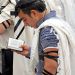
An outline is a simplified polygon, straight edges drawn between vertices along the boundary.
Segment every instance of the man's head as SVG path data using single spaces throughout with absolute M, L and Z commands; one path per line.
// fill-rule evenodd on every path
M 41 0 L 20 0 L 17 4 L 15 8 L 15 10 L 20 18 L 22 18 L 22 19 L 26 25 L 29 25 L 33 27 L 36 27 L 36 23 L 42 18 L 44 14 L 43 14 L 46 8 L 46 7 L 43 1 Z

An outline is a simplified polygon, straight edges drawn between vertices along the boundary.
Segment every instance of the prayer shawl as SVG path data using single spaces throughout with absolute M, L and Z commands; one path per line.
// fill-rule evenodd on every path
M 57 33 L 59 37 L 59 45 L 58 47 L 59 51 L 58 49 L 59 53 L 58 51 L 59 56 L 58 61 L 58 66 L 57 73 L 58 71 L 57 75 L 74 75 L 75 69 L 74 70 L 75 66 L 74 68 L 75 62 L 75 58 L 74 60 L 75 54 L 75 47 L 74 34 L 72 33 L 74 33 L 68 23 L 62 20 L 63 19 L 56 18 L 53 18 L 49 19 L 42 23 L 35 31 L 35 32 L 32 42 L 33 42 L 32 45 L 31 49 L 30 62 L 32 72 L 31 70 L 31 72 L 32 74 L 30 75 L 35 75 L 35 68 L 39 60 L 38 49 L 38 42 L 40 29 L 47 26 L 52 26 L 55 30 Z

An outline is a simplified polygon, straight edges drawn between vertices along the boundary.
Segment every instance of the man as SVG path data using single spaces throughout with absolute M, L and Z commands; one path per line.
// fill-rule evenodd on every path
M 56 53 L 51 53 L 53 56 L 57 56 L 57 52 L 58 52 L 57 45 L 58 42 L 57 41 L 58 41 L 57 37 L 55 36 L 57 34 L 53 33 L 54 31 L 52 27 L 49 28 L 47 28 L 48 32 L 50 32 L 50 29 L 51 29 L 52 32 L 51 33 L 50 35 L 49 34 L 48 35 L 46 35 L 49 38 L 51 35 L 52 34 L 52 36 L 54 36 L 53 38 L 55 39 L 52 39 L 52 40 L 57 40 L 52 42 L 53 43 L 53 45 L 52 44 L 50 44 L 52 48 L 52 46 L 54 51 L 56 51 Z M 39 18 L 41 21 L 42 17 L 44 17 L 45 14 L 48 14 L 46 13 L 45 6 L 43 6 L 44 4 L 42 4 L 42 1 L 35 1 L 34 3 L 37 3 L 38 2 L 38 3 L 41 3 L 43 7 L 43 8 L 40 9 L 39 7 L 37 8 L 40 13 L 38 13 Z M 50 66 L 53 65 L 53 67 L 56 67 L 52 69 L 49 68 L 49 69 L 47 68 L 48 70 L 47 71 L 49 71 L 51 73 L 52 72 L 52 74 L 55 74 L 56 73 L 56 69 L 57 69 L 57 62 L 56 61 L 54 61 L 51 59 L 51 60 L 47 60 L 48 58 L 46 60 L 48 61 L 52 61 L 52 62 Z M 44 38 L 41 38 L 41 41 L 43 42 L 43 40 L 45 41 L 45 42 L 47 45 L 50 46 L 48 45 L 49 43 L 47 42 L 46 39 L 44 40 Z M 40 32 L 40 35 L 42 35 L 42 33 L 41 32 L 44 31 L 45 34 L 46 34 L 46 32 L 44 28 L 43 30 Z M 37 18 L 34 19 L 34 22 L 37 22 L 38 20 Z M 55 16 L 55 12 L 50 17 Z M 45 49 L 47 46 L 46 47 L 43 45 L 43 48 L 42 49 Z M 33 23 L 33 21 L 32 22 L 31 21 L 29 25 L 31 24 L 31 25 L 33 25 L 33 24 L 31 24 L 31 23 Z M 42 11 L 45 10 L 45 12 L 44 12 L 41 14 Z M 28 25 L 29 22 L 27 23 L 25 22 L 25 24 L 27 24 Z M 45 67 L 47 66 L 47 64 L 49 65 L 47 62 Z M 41 48 L 39 48 L 41 52 Z M 36 13 L 33 11 L 34 14 Z M 45 35 L 41 37 L 44 37 Z M 55 58 L 57 60 L 57 58 Z M 43 43 L 42 44 L 40 43 L 42 45 Z M 38 9 L 39 8 L 39 9 Z M 32 17 L 32 16 L 31 16 Z M 24 19 L 23 19 L 24 20 Z M 35 25 L 34 25 L 35 26 Z M 38 25 L 37 25 L 38 26 Z M 33 26 L 32 26 L 33 27 Z M 34 27 L 35 28 L 35 27 Z M 52 31 L 53 30 L 53 31 Z M 52 34 L 53 33 L 53 34 Z M 42 40 L 43 39 L 43 40 Z M 39 40 L 40 41 L 40 40 Z M 48 43 L 48 44 L 47 44 Z M 40 46 L 40 45 L 39 45 Z M 47 49 L 48 50 L 48 49 Z M 54 63 L 54 64 L 53 64 Z M 39 70 L 40 71 L 40 70 Z M 49 70 L 50 70 L 50 71 Z M 39 73 L 39 72 L 38 73 Z
M 30 75 L 35 75 L 35 71 L 37 75 L 43 75 L 41 74 L 46 75 L 72 75 L 71 68 L 70 59 L 70 55 L 72 52 L 72 56 L 73 55 L 75 44 L 73 41 L 74 41 L 74 36 L 72 35 L 72 31 L 70 27 L 67 23 L 60 19 L 55 16 L 55 12 L 51 11 L 50 14 L 48 11 L 47 13 L 46 7 L 43 1 L 41 0 L 22 0 L 18 2 L 15 8 L 15 10 L 18 15 L 23 21 L 25 24 L 34 28 L 35 28 L 35 31 L 34 36 L 32 41 L 32 45 L 31 47 L 25 44 L 20 47 L 24 50 L 22 52 L 18 52 L 18 53 L 23 55 L 27 57 L 29 57 L 29 53 L 30 55 L 30 61 L 32 72 L 32 74 Z M 65 26 L 66 24 L 66 28 Z M 53 17 L 55 18 L 52 18 Z M 72 58 L 73 60 L 73 57 Z

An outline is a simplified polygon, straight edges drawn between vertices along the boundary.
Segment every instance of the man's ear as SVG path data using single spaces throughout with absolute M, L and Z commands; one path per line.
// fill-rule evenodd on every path
M 38 12 L 35 10 L 31 10 L 31 17 L 36 18 L 38 18 Z

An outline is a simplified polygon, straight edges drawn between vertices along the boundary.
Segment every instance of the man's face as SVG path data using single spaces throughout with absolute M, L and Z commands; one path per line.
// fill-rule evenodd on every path
M 18 15 L 23 21 L 25 25 L 26 26 L 30 26 L 35 28 L 36 26 L 36 24 L 39 19 L 37 18 L 38 14 L 36 17 L 36 13 L 31 12 L 31 16 L 27 15 L 28 14 L 22 13 L 24 12 L 20 10 L 19 14 Z

